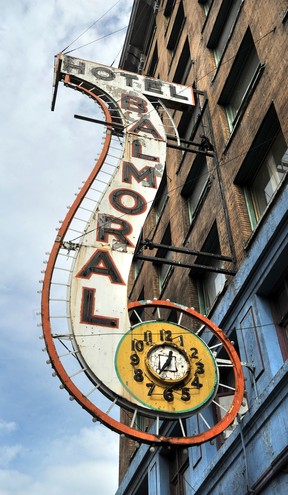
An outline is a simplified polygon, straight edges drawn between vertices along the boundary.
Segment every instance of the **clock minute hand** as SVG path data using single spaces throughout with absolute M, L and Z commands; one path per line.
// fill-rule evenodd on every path
M 159 374 L 161 374 L 170 364 L 172 360 L 173 355 L 173 351 L 170 350 L 167 359 L 160 370 Z

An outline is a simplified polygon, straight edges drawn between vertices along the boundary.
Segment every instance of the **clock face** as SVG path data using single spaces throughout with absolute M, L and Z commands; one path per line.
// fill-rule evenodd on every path
M 162 412 L 164 416 L 176 414 L 188 414 L 200 409 L 208 404 L 216 394 L 218 383 L 218 376 L 217 367 L 213 355 L 203 340 L 192 332 L 172 322 L 150 321 L 135 326 L 124 335 L 118 346 L 115 358 L 115 366 L 118 377 L 125 389 L 130 393 L 131 400 L 135 405 L 135 399 L 144 407 Z
M 147 355 L 146 364 L 147 368 L 154 377 L 164 383 L 171 384 L 183 381 L 187 376 L 190 370 L 190 365 L 189 360 L 184 350 L 171 343 L 165 343 L 153 346 L 149 351 Z

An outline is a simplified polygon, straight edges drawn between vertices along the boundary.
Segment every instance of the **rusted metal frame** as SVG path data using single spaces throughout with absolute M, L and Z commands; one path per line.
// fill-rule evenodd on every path
M 209 257 L 209 258 L 216 259 L 223 261 L 232 261 L 232 258 L 230 257 L 219 254 L 207 252 L 197 251 L 190 250 L 186 248 L 184 248 L 173 246 L 162 244 L 154 243 L 148 240 L 142 240 L 144 241 L 140 241 L 138 248 L 143 246 L 145 248 L 152 249 L 156 248 L 159 249 L 164 249 L 170 251 L 177 252 L 189 255 L 193 255 Z
M 196 146 L 200 148 L 201 148 L 202 145 L 203 147 L 203 143 L 197 143 L 193 141 L 180 138 L 180 143 L 183 144 L 188 144 L 192 146 Z M 177 141 L 177 137 L 176 139 L 173 135 L 168 135 L 167 133 L 167 139 L 169 139 L 173 141 Z
M 167 147 L 170 148 L 192 153 L 205 155 L 206 156 L 214 157 L 214 153 L 202 151 L 203 150 L 196 150 L 189 148 L 185 146 L 174 145 L 167 142 Z
M 140 255 L 136 255 L 135 257 L 140 260 L 166 264 L 179 267 L 188 268 L 193 269 L 191 268 L 196 268 L 200 270 L 213 272 L 226 274 L 229 275 L 235 275 L 236 271 L 219 268 L 210 266 L 202 265 L 195 263 L 186 263 L 179 261 L 168 260 L 167 258 L 163 258 L 150 256 Z
M 62 63 L 61 54 L 60 54 L 58 55 L 57 55 L 55 63 L 55 71 L 54 88 L 51 105 L 51 111 L 54 111 L 57 97 L 58 90 L 58 86 L 61 78 L 61 69 Z

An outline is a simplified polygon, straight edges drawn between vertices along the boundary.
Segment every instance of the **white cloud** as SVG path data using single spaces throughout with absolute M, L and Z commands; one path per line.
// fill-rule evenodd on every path
M 118 472 L 118 436 L 99 426 L 91 427 L 91 419 L 75 402 L 71 403 L 65 391 L 60 392 L 58 381 L 51 378 L 51 368 L 45 365 L 46 355 L 42 353 L 36 314 L 40 307 L 39 283 L 45 252 L 50 250 L 56 234 L 55 228 L 66 213 L 66 207 L 73 201 L 75 192 L 91 171 L 99 146 L 102 128 L 73 119 L 74 113 L 86 114 L 92 110 L 82 96 L 62 86 L 59 91 L 55 112 L 50 112 L 54 56 L 115 4 L 117 0 L 79 0 L 75 2 L 68 0 L 11 0 L 2 4 L 0 25 L 1 105 L 0 194 L 1 207 L 0 226 L 1 231 L 0 340 L 1 367 L 0 384 L 0 407 L 2 418 L 0 422 L 1 446 L 0 495 L 62 495 L 91 494 L 111 495 L 116 491 Z M 77 47 L 126 26 L 133 0 L 121 0 L 118 6 L 97 23 L 70 48 Z M 110 65 L 119 52 L 124 40 L 125 32 L 121 32 L 76 51 L 71 55 Z
M 102 495 L 115 493 L 117 486 L 118 473 L 115 467 L 118 457 L 118 445 L 117 436 L 101 427 L 83 428 L 76 434 L 68 437 L 64 435 L 61 439 L 53 440 L 45 445 L 38 458 L 31 473 L 25 473 L 18 470 L 4 469 L 0 470 L 0 495 L 25 495 L 29 492 L 29 495 L 61 495 L 65 494 L 74 495 L 81 493 L 88 495 L 94 495 L 96 491 Z M 9 454 L 12 458 L 12 448 Z M 25 451 L 22 455 L 28 455 Z
M 15 431 L 17 427 L 17 424 L 13 421 L 5 421 L 0 418 L 0 434 L 4 432 L 4 433 L 9 432 L 7 433 Z
M 22 450 L 22 446 L 18 444 L 14 445 L 1 445 L 0 448 L 0 466 L 2 467 L 9 466 L 12 461 L 19 455 Z

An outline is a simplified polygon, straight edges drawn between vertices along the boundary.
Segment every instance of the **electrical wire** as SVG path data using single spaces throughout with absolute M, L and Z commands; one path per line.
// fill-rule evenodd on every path
M 63 53 L 73 44 L 91 29 L 94 25 L 105 17 L 110 11 L 114 9 L 114 7 L 122 0 L 119 0 L 110 8 L 100 17 L 95 21 L 87 28 L 77 37 L 68 45 L 60 52 Z M 72 52 L 70 51 L 71 52 L 66 52 L 68 53 Z
M 125 26 L 121 28 L 105 35 L 92 41 L 68 51 L 66 51 L 64 55 L 66 55 L 76 50 L 78 50 L 89 45 L 106 38 L 124 30 L 126 30 L 128 26 Z

